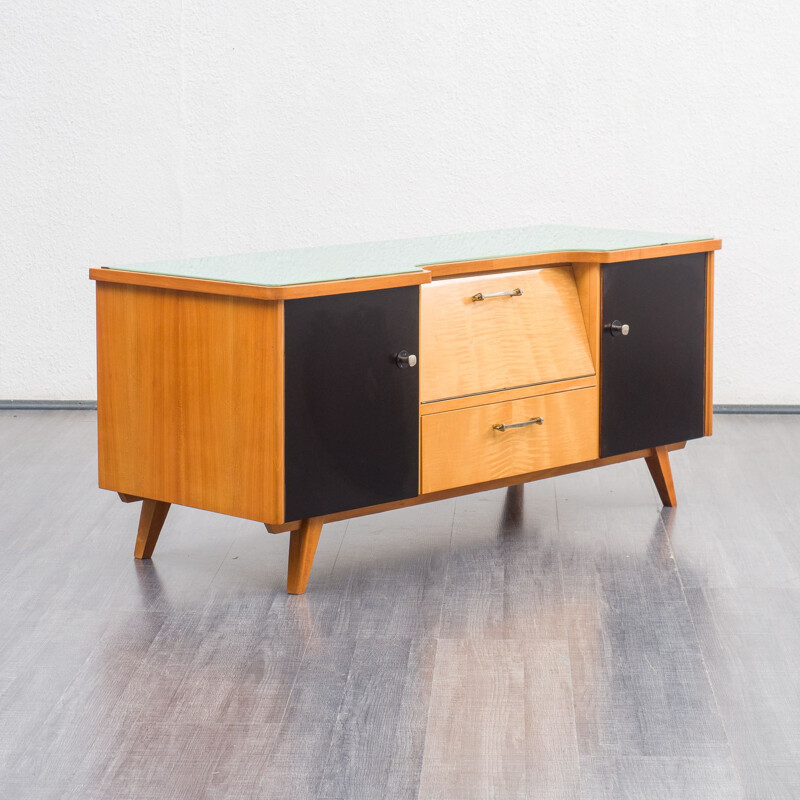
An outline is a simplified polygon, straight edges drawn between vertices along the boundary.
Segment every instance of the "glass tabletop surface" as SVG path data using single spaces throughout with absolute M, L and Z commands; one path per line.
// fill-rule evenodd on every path
M 611 251 L 706 240 L 715 238 L 709 235 L 681 235 L 653 232 L 547 225 L 362 243 L 280 250 L 267 252 L 172 260 L 114 266 L 107 268 L 162 275 L 279 287 L 283 286 L 419 272 L 425 265 L 567 251 Z

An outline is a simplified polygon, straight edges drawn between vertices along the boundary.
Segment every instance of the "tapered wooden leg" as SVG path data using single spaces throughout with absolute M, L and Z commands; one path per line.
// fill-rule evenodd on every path
M 667 447 L 654 447 L 651 455 L 644 457 L 659 495 L 664 506 L 672 507 L 677 506 L 677 502 Z
M 138 532 L 135 548 L 135 558 L 140 559 L 147 559 L 151 557 L 170 507 L 170 503 L 152 500 L 144 498 L 140 516 Z
M 311 570 L 323 523 L 321 518 L 311 518 L 303 521 L 299 529 L 291 531 L 290 536 L 287 588 L 288 594 L 301 594 L 305 592 Z

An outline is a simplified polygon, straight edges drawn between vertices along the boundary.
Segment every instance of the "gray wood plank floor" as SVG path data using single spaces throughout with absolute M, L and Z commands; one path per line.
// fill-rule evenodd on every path
M 672 458 L 680 507 L 662 511 L 644 463 L 630 463 L 527 485 L 325 526 L 307 595 L 289 598 L 284 592 L 288 538 L 270 535 L 255 523 L 183 508 L 172 509 L 152 563 L 132 559 L 138 508 L 96 488 L 95 413 L 90 411 L 4 411 L 0 413 L 0 683 L 0 798 L 28 798 L 386 798 L 800 798 L 800 416 L 719 416 L 714 439 L 694 442 Z

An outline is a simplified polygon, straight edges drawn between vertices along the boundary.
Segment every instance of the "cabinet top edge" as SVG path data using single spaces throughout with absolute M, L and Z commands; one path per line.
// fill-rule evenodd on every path
M 650 232 L 557 226 L 536 226 L 523 228 L 332 246 L 104 267 L 90 270 L 90 277 L 95 280 L 273 299 L 288 299 L 424 283 L 435 277 L 469 271 L 491 271 L 519 266 L 539 266 L 560 262 L 609 262 L 720 249 L 721 240 L 708 236 L 686 236 Z

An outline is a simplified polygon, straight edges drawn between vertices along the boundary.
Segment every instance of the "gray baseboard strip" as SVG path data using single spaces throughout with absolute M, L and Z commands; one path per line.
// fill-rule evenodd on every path
M 37 400 L 0 400 L 0 410 L 93 410 L 97 408 L 97 401 L 59 401 Z
M 94 410 L 98 407 L 96 401 L 58 401 L 36 400 L 0 400 L 0 410 Z M 714 414 L 800 414 L 800 405 L 714 405 Z
M 800 405 L 714 405 L 714 414 L 800 414 Z

